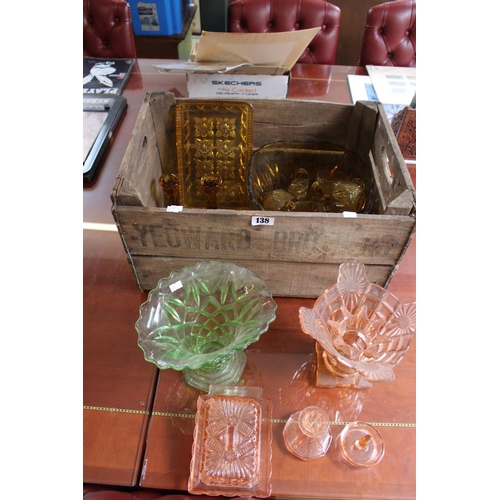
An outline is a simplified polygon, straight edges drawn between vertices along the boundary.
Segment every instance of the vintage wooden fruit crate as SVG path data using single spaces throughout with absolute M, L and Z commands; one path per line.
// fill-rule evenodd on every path
M 416 230 L 416 211 L 415 190 L 388 120 L 377 103 L 359 102 L 354 105 L 294 100 L 252 100 L 253 114 L 253 150 L 277 141 L 312 141 L 333 143 L 355 152 L 370 163 L 376 202 L 373 212 L 352 217 L 336 213 L 300 213 L 221 209 L 211 210 L 185 208 L 177 213 L 166 210 L 159 178 L 163 173 L 177 173 L 175 121 L 175 102 L 189 100 L 176 98 L 172 93 L 152 92 L 146 94 L 128 147 L 125 154 L 111 195 L 113 215 L 137 284 L 144 291 L 155 287 L 159 279 L 200 260 L 225 260 L 246 267 L 262 278 L 275 296 L 316 297 L 336 282 L 339 264 L 353 259 L 365 265 L 369 281 L 387 287 Z M 273 217 L 274 225 L 252 225 L 255 216 Z

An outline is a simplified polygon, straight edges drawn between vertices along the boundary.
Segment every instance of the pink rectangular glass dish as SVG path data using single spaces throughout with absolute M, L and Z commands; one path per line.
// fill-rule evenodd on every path
M 261 398 L 261 387 L 216 386 L 212 385 L 208 394 L 199 397 L 197 410 L 190 475 L 188 489 L 189 493 L 232 496 L 247 496 L 268 497 L 271 493 L 271 424 L 270 419 L 271 405 L 270 400 Z

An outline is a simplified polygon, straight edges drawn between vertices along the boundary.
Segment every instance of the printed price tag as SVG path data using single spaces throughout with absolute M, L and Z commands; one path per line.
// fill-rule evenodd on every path
M 174 292 L 179 289 L 183 287 L 182 283 L 179 279 L 178 281 L 174 283 L 169 286 L 171 292 Z
M 346 218 L 357 218 L 357 214 L 356 212 L 344 211 L 343 213 L 343 217 Z
M 167 208 L 167 212 L 179 212 L 183 211 L 183 206 L 173 205 L 169 205 Z
M 272 217 L 258 216 L 252 216 L 251 221 L 251 225 L 253 226 L 262 225 L 266 225 L 273 226 L 274 224 L 274 218 Z

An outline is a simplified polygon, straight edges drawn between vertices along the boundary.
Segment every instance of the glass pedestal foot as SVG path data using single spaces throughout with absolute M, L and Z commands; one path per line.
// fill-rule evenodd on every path
M 187 384 L 198 389 L 208 392 L 210 385 L 228 385 L 237 384 L 246 365 L 246 356 L 244 351 L 237 351 L 223 363 L 216 372 L 212 367 L 204 367 L 195 370 L 187 368 L 183 369 L 183 373 Z

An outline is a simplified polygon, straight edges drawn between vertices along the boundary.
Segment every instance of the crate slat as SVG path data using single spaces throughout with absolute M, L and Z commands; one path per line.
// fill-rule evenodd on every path
M 259 261 L 230 259 L 235 264 L 247 268 L 260 277 L 265 276 L 265 283 L 275 296 L 298 296 L 310 298 L 316 298 L 327 288 L 336 283 L 338 275 L 339 264 L 316 264 L 289 262 L 278 262 L 270 266 L 265 262 Z M 173 271 L 179 270 L 186 266 L 193 266 L 198 260 L 194 259 L 150 257 L 137 256 L 134 260 L 137 271 L 137 284 L 144 290 L 149 290 L 157 286 L 158 276 L 167 276 Z M 393 266 L 385 266 L 375 265 L 365 267 L 369 281 L 384 286 L 388 281 L 393 270 Z

